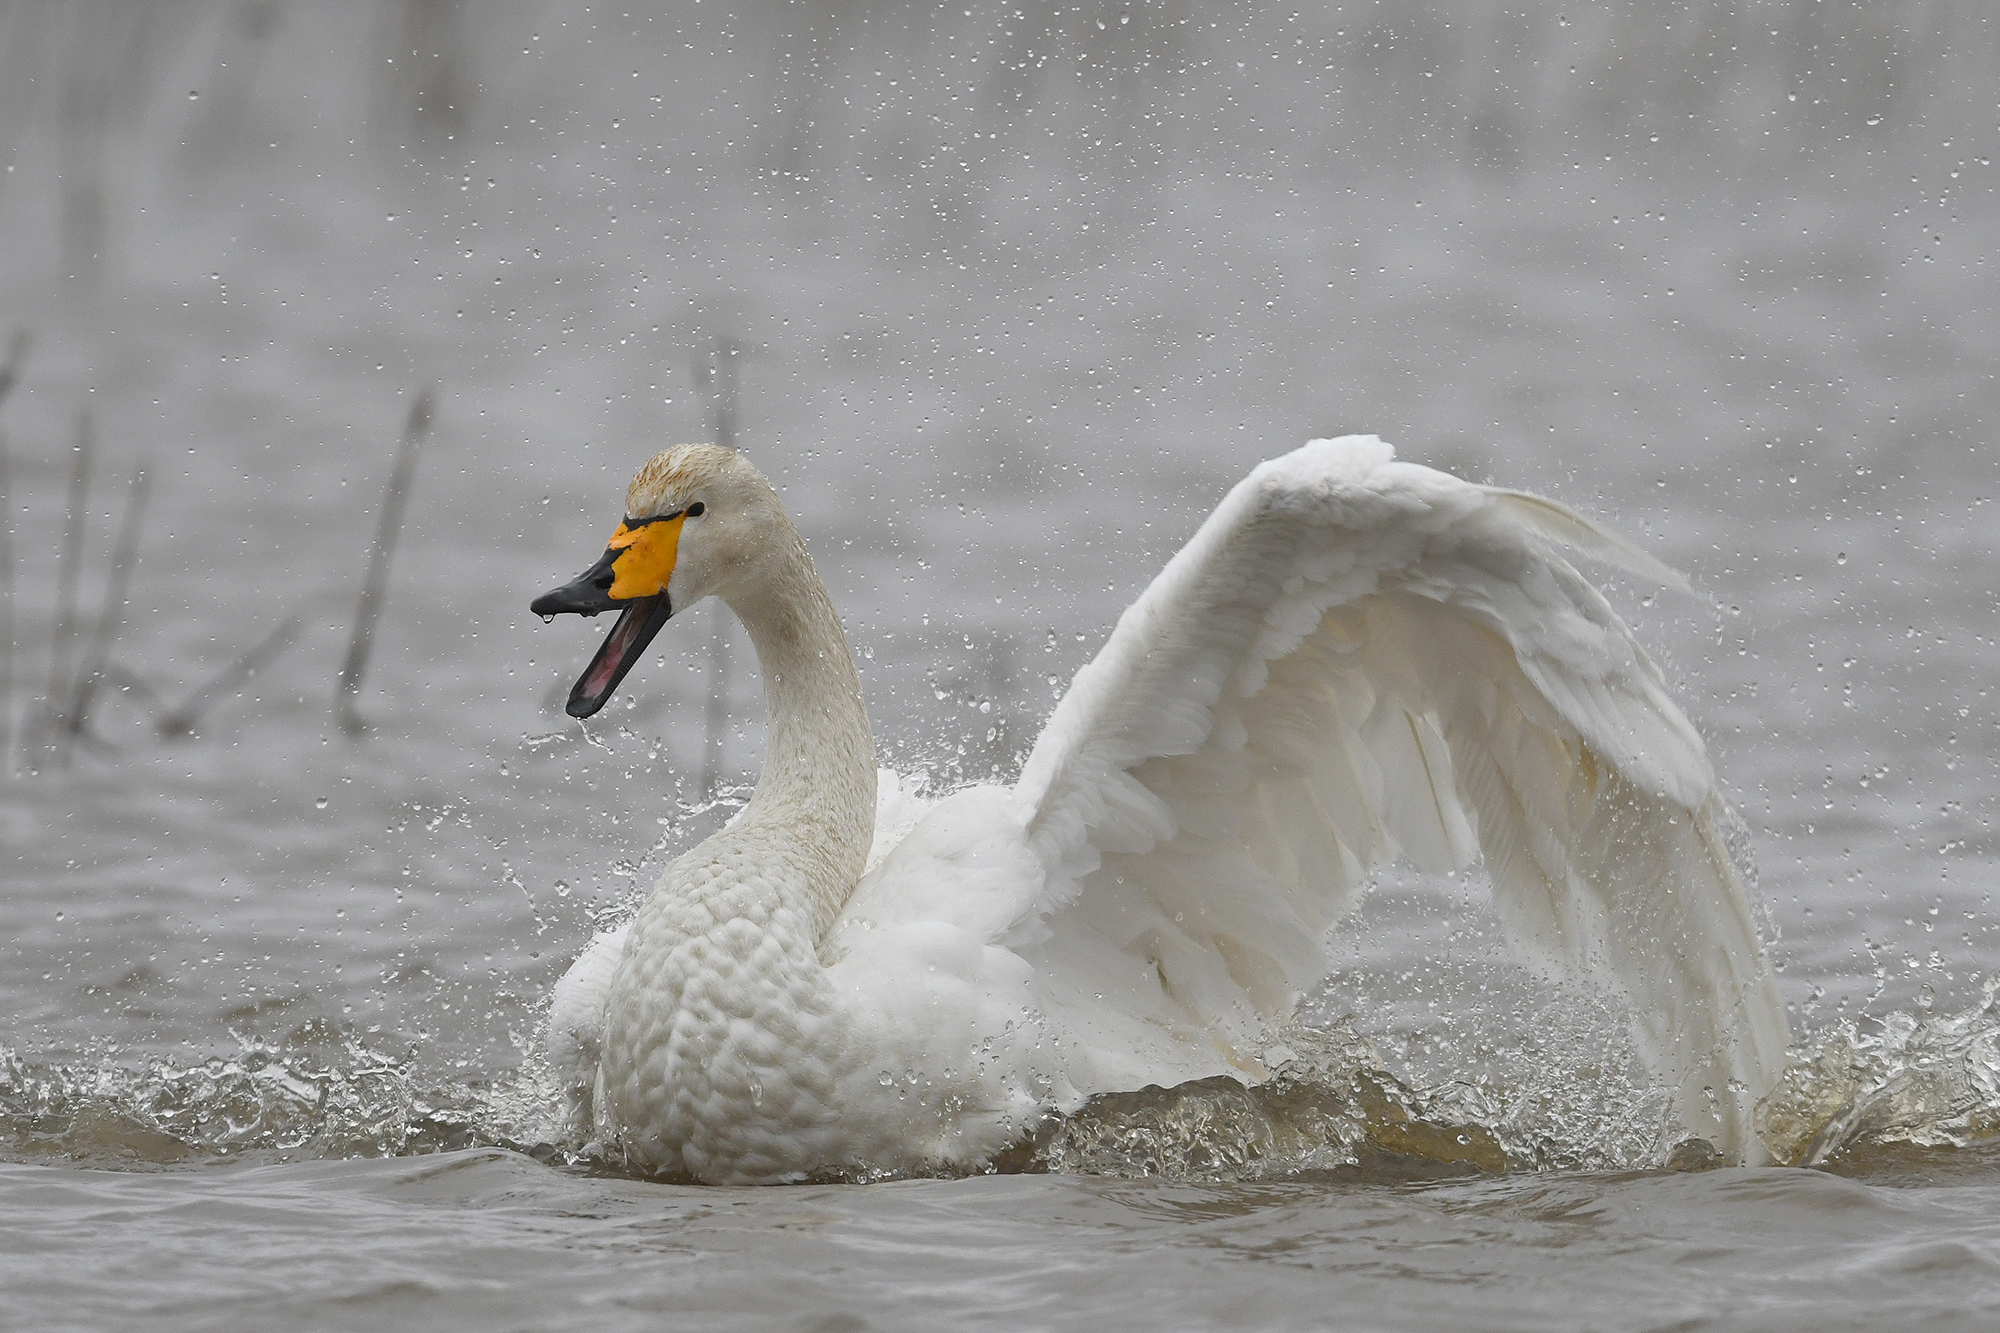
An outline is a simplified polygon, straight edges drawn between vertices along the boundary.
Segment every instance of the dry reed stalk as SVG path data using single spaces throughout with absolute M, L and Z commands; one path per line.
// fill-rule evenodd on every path
M 72 738 L 82 734 L 87 724 L 88 711 L 105 676 L 110 652 L 126 604 L 131 570 L 137 564 L 139 539 L 150 493 L 150 471 L 143 463 L 135 469 L 129 489 L 127 503 L 115 545 L 103 603 L 77 672 L 73 699 L 63 719 L 63 728 Z
M 162 736 L 180 737 L 192 734 L 211 700 L 247 681 L 295 639 L 304 624 L 304 612 L 302 608 L 293 612 L 263 639 L 231 664 L 194 689 L 181 703 L 166 713 L 158 723 Z
M 61 701 L 68 693 L 71 642 L 75 634 L 76 603 L 83 555 L 82 549 L 94 446 L 94 432 L 89 409 L 78 411 L 77 434 L 67 498 L 65 537 L 59 556 L 57 608 L 50 649 L 48 680 L 40 711 L 23 731 L 23 755 L 33 762 L 32 752 L 45 747 L 50 730 L 61 724 Z
M 715 444 L 732 449 L 737 447 L 740 396 L 739 357 L 742 347 L 733 337 L 724 336 L 714 339 L 709 348 L 695 357 L 693 373 L 697 388 L 703 398 L 712 424 Z
M 0 768 L 4 768 L 7 756 L 12 753 L 12 721 L 13 717 L 15 641 L 14 610 L 14 562 L 11 535 L 12 506 L 7 444 L 4 434 L 0 434 Z
M 720 795 L 725 753 L 727 717 L 728 627 L 720 616 L 715 616 L 716 626 L 711 646 L 709 691 L 705 711 L 703 769 L 701 791 L 703 800 L 714 800 Z
M 10 336 L 6 357 L 0 364 L 0 405 L 5 401 L 18 381 L 20 370 L 32 345 L 32 338 L 26 329 L 18 329 Z
M 5 435 L 0 432 L 0 768 L 5 766 L 4 756 L 11 755 L 14 706 L 15 626 L 15 575 L 12 533 L 13 508 L 11 498 L 10 458 Z M 0 406 L 4 404 L 16 384 L 32 342 L 26 329 L 17 329 L 10 339 L 6 359 L 0 362 Z
M 398 536 L 420 446 L 431 425 L 433 396 L 431 388 L 424 388 L 413 401 L 385 496 L 381 518 L 371 551 L 348 650 L 340 675 L 336 703 L 343 731 L 358 736 L 366 727 L 356 708 L 361 679 L 369 658 L 385 592 L 390 560 Z
M 692 372 L 713 428 L 714 442 L 726 448 L 737 448 L 740 395 L 739 356 L 740 346 L 735 339 L 726 335 L 714 339 L 707 350 L 696 355 Z M 702 799 L 715 800 L 721 791 L 726 741 L 727 714 L 728 628 L 726 621 L 717 616 L 710 657 L 710 679 L 705 714 Z

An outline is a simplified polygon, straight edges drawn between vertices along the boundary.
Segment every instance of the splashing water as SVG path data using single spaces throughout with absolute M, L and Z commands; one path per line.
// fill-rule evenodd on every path
M 1663 1097 L 1612 1068 L 1545 1060 L 1517 1066 L 1513 1082 L 1484 1076 L 1419 1087 L 1388 1071 L 1389 1060 L 1346 1019 L 1306 1015 L 1283 1031 L 1286 1059 L 1270 1081 L 1250 1088 L 1228 1077 L 1096 1097 L 1072 1115 L 1051 1120 L 991 1169 L 1210 1182 L 1275 1180 L 1332 1175 L 1371 1179 L 1427 1179 L 1443 1175 L 1573 1169 L 1691 1168 L 1714 1164 L 1700 1140 L 1678 1141 L 1666 1128 Z M 349 1034 L 318 1033 L 278 1047 L 244 1040 L 238 1051 L 188 1064 L 158 1056 L 139 1066 L 40 1063 L 0 1051 L 0 1152 L 20 1160 L 59 1158 L 113 1168 L 235 1160 L 406 1156 L 493 1145 L 584 1170 L 617 1171 L 615 1160 L 566 1135 L 561 1099 L 531 1050 L 511 1078 L 485 1085 L 425 1077 L 415 1056 L 376 1051 Z M 1989 982 L 1981 1003 L 1951 1015 L 1893 1013 L 1880 1021 L 1843 1022 L 1806 1041 L 1759 1112 L 1759 1131 L 1779 1162 L 1795 1166 L 1858 1167 L 1886 1149 L 1977 1149 L 2000 1137 L 2000 982 Z
M 40 1064 L 0 1050 L 0 1143 L 11 1156 L 65 1158 L 96 1166 L 186 1163 L 249 1156 L 272 1159 L 402 1156 L 480 1146 L 504 1146 L 532 1152 L 558 1121 L 542 1109 L 556 1105 L 525 1073 L 501 1088 L 420 1081 L 410 1060 L 370 1049 L 350 1035 L 341 1035 L 330 1054 L 247 1041 L 233 1054 L 186 1064 L 158 1056 L 137 1067 Z
M 1027 1151 L 1027 1169 L 1119 1176 L 1211 1181 L 1276 1179 L 1328 1173 L 1404 1177 L 1507 1169 L 1508 1153 L 1487 1123 L 1498 1112 L 1480 1088 L 1458 1083 L 1421 1093 L 1386 1072 L 1374 1047 L 1343 1020 L 1327 1027 L 1295 1023 L 1285 1032 L 1290 1058 L 1272 1080 L 1251 1088 L 1227 1076 L 1094 1098 L 1076 1113 L 1047 1125 Z
M 1758 1131 L 1778 1160 L 1796 1165 L 1817 1165 L 1855 1158 L 1871 1148 L 1894 1145 L 1924 1148 L 1969 1148 L 2000 1136 L 2000 979 L 1990 979 L 1979 1004 L 1952 1014 L 1894 1012 L 1879 1021 L 1845 1019 L 1795 1051 L 1780 1085 L 1759 1108 Z

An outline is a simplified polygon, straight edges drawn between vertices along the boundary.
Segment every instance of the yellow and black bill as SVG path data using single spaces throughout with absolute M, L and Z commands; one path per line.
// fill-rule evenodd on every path
M 622 523 L 601 558 L 577 578 L 534 599 L 529 610 L 547 619 L 568 612 L 591 617 L 604 610 L 618 610 L 619 618 L 569 695 L 565 708 L 571 717 L 588 717 L 601 709 L 673 612 L 668 590 L 684 512 Z

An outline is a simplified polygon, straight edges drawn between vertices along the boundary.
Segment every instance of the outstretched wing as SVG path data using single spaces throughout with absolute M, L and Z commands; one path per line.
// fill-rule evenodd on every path
M 1553 503 L 1401 463 L 1376 437 L 1320 441 L 1256 468 L 1123 616 L 1101 654 L 1079 674 L 1030 756 L 1014 798 L 1040 875 L 1039 892 L 993 937 L 1036 966 L 1045 996 L 1084 1028 L 1105 1069 L 1108 1080 L 1255 1067 L 1257 1037 L 1328 971 L 1326 928 L 1353 905 L 1372 867 L 1401 854 L 1426 870 L 1458 870 L 1483 852 L 1500 914 L 1514 943 L 1534 961 L 1610 980 L 1629 996 L 1642 1046 L 1675 1096 L 1679 1119 L 1735 1158 L 1759 1158 L 1749 1113 L 1780 1072 L 1789 1032 L 1748 905 L 1718 828 L 1724 809 L 1701 741 L 1619 616 L 1557 550 L 1563 544 L 1669 584 L 1681 580 L 1645 553 Z

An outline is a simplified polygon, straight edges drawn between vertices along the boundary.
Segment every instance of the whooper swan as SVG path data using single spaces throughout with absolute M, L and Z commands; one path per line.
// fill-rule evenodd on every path
M 1740 881 L 1722 844 L 1723 805 L 1703 744 L 1621 618 L 1556 549 L 1563 545 L 1666 584 L 1680 579 L 1639 549 L 1557 504 L 1403 463 L 1375 436 L 1316 441 L 1251 471 L 1129 609 L 1056 708 L 1013 789 L 975 785 L 926 807 L 879 772 L 854 662 L 828 593 L 771 484 L 733 450 L 685 444 L 652 457 L 627 488 L 624 521 L 588 572 L 533 602 L 534 612 L 621 613 L 566 705 L 579 718 L 600 709 L 671 614 L 713 594 L 728 603 L 755 643 L 769 710 L 766 759 L 754 797 L 729 825 L 674 861 L 627 926 L 594 940 L 555 987 L 548 1050 L 588 1130 L 633 1167 L 718 1182 L 788 1181 L 817 1173 L 972 1169 L 1090 1095 L 1231 1073 L 1256 1082 L 1264 1037 L 1329 970 L 1328 927 L 1355 904 L 1373 867 L 1397 856 L 1445 873 L 1483 856 L 1510 940 L 1535 963 L 1606 979 L 1630 1001 L 1637 1037 L 1684 1128 L 1735 1161 L 1765 1161 L 1750 1115 L 1781 1070 L 1788 1028 Z

